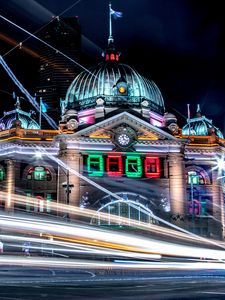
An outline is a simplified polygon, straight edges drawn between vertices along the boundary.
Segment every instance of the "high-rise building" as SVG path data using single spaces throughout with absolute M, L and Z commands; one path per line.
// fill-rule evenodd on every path
M 59 17 L 54 19 L 46 26 L 42 30 L 39 35 L 40 38 L 58 50 L 57 51 L 43 44 L 39 51 L 41 51 L 39 73 L 39 81 L 36 94 L 38 98 L 42 97 L 43 101 L 47 103 L 49 115 L 54 118 L 58 118 L 59 114 L 60 98 L 65 98 L 67 89 L 74 78 L 81 70 L 73 61 L 79 60 L 81 45 L 81 28 L 77 17 L 69 17 L 63 18 Z M 63 52 L 66 56 L 62 55 Z

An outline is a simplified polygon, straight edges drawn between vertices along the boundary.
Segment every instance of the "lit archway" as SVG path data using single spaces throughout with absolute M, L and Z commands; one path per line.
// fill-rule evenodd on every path
M 138 221 L 139 223 L 143 222 L 148 223 L 159 223 L 155 220 L 153 212 L 148 208 L 149 200 L 144 197 L 137 194 L 131 193 L 118 193 L 122 200 L 116 199 L 117 200 L 112 199 L 107 202 L 106 201 L 106 199 L 110 200 L 107 196 L 100 200 L 101 201 L 106 203 L 103 203 L 91 220 L 91 224 L 107 226 L 120 226 L 125 225 L 122 218 L 128 218 L 128 225 L 126 222 L 126 225 L 132 226 L 132 220 Z M 102 218 L 101 213 L 107 214 L 107 218 Z M 117 221 L 113 220 L 113 216 L 118 216 Z M 130 199 L 136 197 L 136 200 Z M 140 201 L 141 200 L 145 203 L 141 203 Z

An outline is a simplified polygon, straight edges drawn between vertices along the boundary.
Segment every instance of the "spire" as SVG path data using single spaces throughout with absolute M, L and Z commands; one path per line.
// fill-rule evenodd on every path
M 20 103 L 20 99 L 17 95 L 17 97 L 16 101 L 15 106 L 17 110 L 21 109 Z
M 108 45 L 107 49 L 104 51 L 103 56 L 104 57 L 106 61 L 118 61 L 120 53 L 116 51 L 114 43 L 114 40 L 112 32 L 112 16 L 116 19 L 122 17 L 122 13 L 117 11 L 114 11 L 111 6 L 111 3 L 109 3 L 109 30 Z
M 196 116 L 199 117 L 203 116 L 201 114 L 200 104 L 197 104 Z

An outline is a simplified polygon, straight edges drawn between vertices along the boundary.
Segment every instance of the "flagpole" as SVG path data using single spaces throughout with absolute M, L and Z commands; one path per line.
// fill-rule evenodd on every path
M 191 130 L 190 125 L 190 104 L 187 104 L 187 108 L 188 118 L 189 132 L 189 137 L 190 135 L 190 128 Z
M 111 7 L 111 3 L 109 3 L 109 37 L 108 42 L 113 42 L 112 29 L 112 20 Z
M 40 105 L 39 118 L 39 122 L 40 130 L 41 128 L 42 123 L 41 125 L 42 117 L 42 97 L 40 97 Z

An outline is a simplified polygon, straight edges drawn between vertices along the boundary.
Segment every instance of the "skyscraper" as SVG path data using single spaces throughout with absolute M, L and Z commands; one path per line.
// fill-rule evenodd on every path
M 80 68 L 73 62 L 79 60 L 81 45 L 81 28 L 77 17 L 67 17 L 65 18 L 57 17 L 40 31 L 39 37 L 59 51 L 56 51 L 44 45 L 42 46 L 41 51 L 39 73 L 39 81 L 36 92 L 38 98 L 42 97 L 43 101 L 47 103 L 49 115 L 54 118 L 58 118 L 60 112 L 59 108 L 60 104 L 60 98 L 65 98 L 67 89 L 74 78 L 76 74 L 80 72 Z M 62 55 L 60 52 L 64 53 L 67 56 L 72 59 L 71 60 Z

